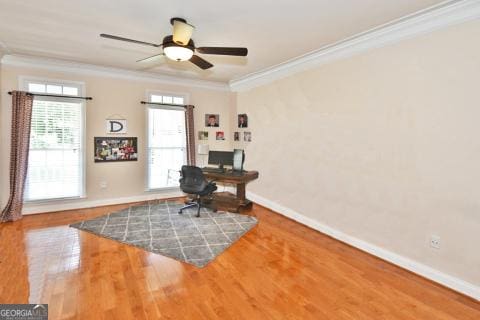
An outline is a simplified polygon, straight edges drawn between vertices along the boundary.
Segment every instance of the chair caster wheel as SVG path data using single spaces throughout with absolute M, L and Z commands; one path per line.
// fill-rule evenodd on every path
M 213 209 L 213 211 L 215 214 L 218 210 L 217 209 Z
M 179 212 L 178 210 L 178 214 L 182 214 L 183 213 L 181 209 Z

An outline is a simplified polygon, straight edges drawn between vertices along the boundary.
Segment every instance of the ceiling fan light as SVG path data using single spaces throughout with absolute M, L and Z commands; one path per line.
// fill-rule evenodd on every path
M 190 38 L 191 38 L 194 27 L 191 25 L 182 21 L 178 20 L 174 20 L 173 23 L 173 41 L 178 44 L 183 45 L 187 45 L 189 42 Z
M 190 49 L 190 48 L 178 46 L 169 46 L 164 48 L 164 52 L 167 57 L 172 60 L 177 61 L 185 61 L 190 60 L 193 54 L 193 50 Z

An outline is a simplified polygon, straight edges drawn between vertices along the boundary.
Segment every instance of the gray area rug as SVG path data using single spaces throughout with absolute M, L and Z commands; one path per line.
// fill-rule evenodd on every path
M 91 232 L 97 235 L 138 247 L 151 252 L 156 253 L 198 266 L 203 267 L 213 260 L 242 236 L 257 224 L 257 218 L 240 214 L 214 212 L 203 207 L 199 218 L 195 217 L 197 208 L 183 210 L 183 214 L 178 214 L 178 210 L 184 205 L 180 203 L 169 201 L 152 201 L 146 204 L 134 206 L 93 219 L 70 225 L 72 227 Z

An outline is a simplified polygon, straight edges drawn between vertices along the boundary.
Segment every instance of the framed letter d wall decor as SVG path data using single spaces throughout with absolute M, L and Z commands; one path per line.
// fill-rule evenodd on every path
M 107 119 L 106 122 L 106 133 L 109 134 L 126 134 L 127 132 L 127 120 L 125 119 Z

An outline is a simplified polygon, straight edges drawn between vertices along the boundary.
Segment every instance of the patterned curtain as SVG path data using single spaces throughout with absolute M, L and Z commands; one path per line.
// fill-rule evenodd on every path
M 12 91 L 12 115 L 10 165 L 10 194 L 8 202 L 6 206 L 3 210 L 0 216 L 0 222 L 13 221 L 20 219 L 22 216 L 23 198 L 24 188 L 27 172 L 31 122 L 33 102 L 33 96 L 25 92 L 17 91 Z
M 192 105 L 187 105 L 185 109 L 186 144 L 187 152 L 187 164 L 194 166 L 196 165 L 195 152 L 196 152 L 195 147 L 195 143 L 194 120 L 194 116 L 193 112 L 194 106 Z

